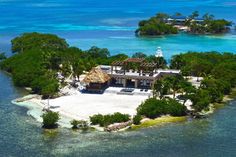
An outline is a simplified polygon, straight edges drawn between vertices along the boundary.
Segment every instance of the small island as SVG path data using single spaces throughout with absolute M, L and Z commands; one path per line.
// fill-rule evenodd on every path
M 41 118 L 43 122 L 42 126 L 50 129 L 58 127 L 58 122 L 61 117 L 65 117 L 70 118 L 70 126 L 74 129 L 81 128 L 84 130 L 94 127 L 108 131 L 115 131 L 129 128 L 133 129 L 145 127 L 159 123 L 168 122 L 173 122 L 186 120 L 186 116 L 197 118 L 204 116 L 211 112 L 215 105 L 226 101 L 226 95 L 230 95 L 235 90 L 236 82 L 236 55 L 231 53 L 207 52 L 189 52 L 173 56 L 169 65 L 164 58 L 162 50 L 158 48 L 155 54 L 149 56 L 143 53 L 139 52 L 130 57 L 124 54 L 110 55 L 109 50 L 105 48 L 92 47 L 88 50 L 84 51 L 75 47 L 70 47 L 64 39 L 52 34 L 26 33 L 12 40 L 12 52 L 15 54 L 9 58 L 1 57 L 0 68 L 5 71 L 11 74 L 14 84 L 20 87 L 27 87 L 30 95 L 16 100 L 13 102 L 22 104 L 31 103 L 41 107 L 42 111 Z
M 230 30 L 230 26 L 232 26 L 232 22 L 228 21 L 224 19 L 215 19 L 214 16 L 207 13 L 200 17 L 200 16 L 197 10 L 190 15 L 188 16 L 184 16 L 180 13 L 177 13 L 172 16 L 164 13 L 159 13 L 155 16 L 147 20 L 143 20 L 139 22 L 138 29 L 134 33 L 138 36 L 155 36 L 160 35 L 177 34 L 182 31 L 193 34 L 220 34 L 228 32 Z

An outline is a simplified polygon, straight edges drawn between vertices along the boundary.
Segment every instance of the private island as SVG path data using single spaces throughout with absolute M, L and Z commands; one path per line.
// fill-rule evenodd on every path
M 216 19 L 215 20 L 214 15 L 208 14 L 204 14 L 201 18 L 198 11 L 194 11 L 191 15 L 187 16 L 182 15 L 181 13 L 177 13 L 173 15 L 172 16 L 164 13 L 157 13 L 156 16 L 152 17 L 151 18 L 147 20 L 143 20 L 139 22 L 139 26 L 135 33 L 138 36 L 153 36 L 162 35 L 173 34 L 177 34 L 180 32 L 186 32 L 192 34 L 218 34 L 227 33 L 230 29 L 230 28 L 233 24 L 233 23 L 224 19 Z
M 24 87 L 28 90 L 30 95 L 14 100 L 13 103 L 24 106 L 31 104 L 40 108 L 40 115 L 32 115 L 42 123 L 44 128 L 55 128 L 59 125 L 63 125 L 65 117 L 70 120 L 66 123 L 74 129 L 78 129 L 87 130 L 92 127 L 99 130 L 112 131 L 116 131 L 124 129 L 135 129 L 168 122 L 185 121 L 187 116 L 196 118 L 205 116 L 213 110 L 218 104 L 229 100 L 229 95 L 235 92 L 236 78 L 236 55 L 231 53 L 207 52 L 189 52 L 173 56 L 170 63 L 168 65 L 160 46 L 152 55 L 148 56 L 140 52 L 136 53 L 131 57 L 124 54 L 119 54 L 111 56 L 108 49 L 104 48 L 92 47 L 87 51 L 83 51 L 78 48 L 69 46 L 64 39 L 52 34 L 28 33 L 12 39 L 12 52 L 15 54 L 8 58 L 1 54 L 0 57 L 0 68 L 5 71 L 11 74 L 14 84 L 20 87 Z

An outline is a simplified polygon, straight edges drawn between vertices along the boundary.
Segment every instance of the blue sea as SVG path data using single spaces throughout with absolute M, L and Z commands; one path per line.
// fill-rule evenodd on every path
M 0 21 L 0 51 L 4 51 L 10 53 L 10 40 L 16 36 L 26 32 L 33 32 L 54 33 L 64 38 L 69 42 L 71 46 L 76 46 L 82 49 L 88 49 L 92 46 L 104 47 L 109 49 L 111 54 L 124 53 L 131 55 L 136 52 L 143 52 L 147 54 L 154 54 L 158 46 L 162 47 L 165 56 L 168 60 L 172 55 L 189 51 L 211 51 L 213 50 L 223 52 L 236 52 L 235 44 L 236 42 L 236 34 L 234 30 L 230 33 L 225 35 L 207 36 L 198 36 L 182 34 L 178 35 L 173 35 L 154 38 L 139 38 L 135 37 L 134 32 L 137 27 L 138 21 L 154 16 L 158 12 L 164 12 L 170 14 L 180 12 L 185 15 L 190 15 L 193 11 L 198 10 L 201 15 L 205 13 L 211 13 L 217 18 L 224 18 L 231 21 L 236 22 L 236 0 L 146 0 L 121 0 L 117 1 L 101 0 L 49 0 L 0 0 L 0 8 L 1 12 Z
M 70 45 L 78 47 L 85 50 L 94 45 L 100 47 L 108 48 L 112 54 L 123 53 L 130 55 L 136 52 L 143 52 L 147 54 L 154 54 L 157 47 L 161 46 L 165 56 L 168 60 L 174 54 L 189 51 L 210 51 L 231 52 L 236 53 L 236 34 L 234 30 L 227 34 L 223 35 L 201 36 L 182 34 L 165 36 L 153 38 L 138 38 L 134 36 L 134 31 L 137 27 L 138 21 L 154 15 L 158 12 L 165 12 L 171 14 L 178 12 L 185 14 L 189 14 L 197 9 L 202 14 L 208 12 L 213 14 L 218 18 L 224 18 L 236 22 L 236 0 L 230 0 L 123 0 L 116 1 L 102 0 L 36 0 L 32 1 L 28 0 L 0 0 L 0 51 L 7 52 L 8 56 L 12 55 L 10 49 L 11 45 L 10 43 L 11 39 L 25 32 L 33 32 L 54 33 L 66 39 Z M 60 128 L 54 133 L 45 133 L 41 128 L 41 124 L 37 122 L 31 117 L 27 115 L 27 109 L 12 104 L 11 100 L 26 94 L 24 90 L 15 87 L 9 75 L 0 71 L 0 157 L 40 157 L 44 156 L 55 157 L 94 157 L 98 156 L 103 157 L 109 157 L 113 156 L 122 157 L 150 157 L 154 156 L 163 157 L 233 157 L 236 153 L 236 138 L 235 134 L 236 130 L 236 101 L 231 102 L 223 108 L 218 110 L 208 118 L 200 120 L 189 120 L 185 122 L 160 126 L 129 132 L 111 133 L 95 132 L 83 133 L 75 132 L 69 129 Z

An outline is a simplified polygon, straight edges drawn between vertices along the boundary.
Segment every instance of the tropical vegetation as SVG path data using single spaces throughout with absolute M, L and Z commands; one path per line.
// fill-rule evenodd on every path
M 50 111 L 47 111 L 49 112 L 45 112 L 41 117 L 43 118 L 43 128 L 50 129 L 56 128 L 58 125 L 57 123 L 60 118 L 59 115 L 59 113 Z
M 138 26 L 140 27 L 135 31 L 136 35 L 141 36 L 150 36 L 159 35 L 172 34 L 176 34 L 178 33 L 178 29 L 173 26 L 166 23 L 166 19 L 167 19 L 169 15 L 161 13 L 158 13 L 156 16 L 152 17 L 151 18 L 147 20 L 143 20 L 139 22 Z
M 225 33 L 229 30 L 231 25 L 232 25 L 232 22 L 228 21 L 224 19 L 214 19 L 214 15 L 211 15 L 207 13 L 202 16 L 203 22 L 199 23 L 196 21 L 191 21 L 191 18 L 187 20 L 186 21 L 186 26 L 188 26 L 190 30 L 189 31 L 190 33 L 199 34 L 216 34 Z M 193 18 L 197 18 L 199 17 L 199 13 L 195 11 L 192 15 Z
M 179 92 L 183 94 L 184 92 L 186 96 L 192 93 L 196 90 L 194 86 L 189 82 L 181 75 L 176 75 L 174 76 L 167 76 L 163 78 L 158 80 L 154 83 L 153 90 L 153 96 L 156 97 L 158 96 L 161 100 L 166 94 L 173 94 L 173 99 L 177 98 L 176 97 L 176 92 Z
M 87 121 L 83 120 L 73 120 L 70 122 L 72 126 L 72 129 L 77 129 L 88 130 L 89 129 L 89 125 Z
M 133 119 L 133 124 L 137 125 L 141 124 L 142 116 L 139 114 L 138 114 L 134 116 Z
M 190 52 L 186 53 L 173 56 L 171 61 L 170 68 L 175 69 L 181 70 L 182 74 L 175 76 L 167 76 L 160 79 L 155 82 L 153 86 L 153 94 L 154 98 L 158 97 L 162 100 L 166 94 L 173 94 L 173 98 L 176 98 L 176 92 L 183 94 L 177 97 L 177 99 L 183 100 L 183 105 L 189 99 L 192 101 L 194 110 L 196 112 L 209 109 L 210 104 L 218 103 L 222 102 L 224 95 L 228 95 L 231 91 L 236 85 L 236 55 L 229 53 L 207 52 L 203 53 L 195 52 Z M 188 83 L 188 77 L 182 77 L 184 76 L 194 76 L 198 78 L 200 85 L 198 88 L 194 87 L 189 81 Z M 199 77 L 202 77 L 203 79 L 200 84 Z
M 41 94 L 45 98 L 53 97 L 57 96 L 59 89 L 65 85 L 66 85 L 65 80 L 66 78 L 71 76 L 79 78 L 80 75 L 85 71 L 89 71 L 93 67 L 101 64 L 105 65 L 109 65 L 114 61 L 120 61 L 124 60 L 129 57 L 124 54 L 119 54 L 111 56 L 109 50 L 105 48 L 99 48 L 95 46 L 91 47 L 89 50 L 83 51 L 78 48 L 69 46 L 64 39 L 52 34 L 30 33 L 25 33 L 20 36 L 13 39 L 12 42 L 12 52 L 15 54 L 7 59 L 6 58 L 3 52 L 0 56 L 0 60 L 3 60 L 0 65 L 0 68 L 12 74 L 14 84 L 20 87 L 31 87 L 33 93 Z M 165 68 L 167 63 L 163 57 L 148 56 L 142 53 L 138 53 L 133 55 L 136 57 L 143 57 L 149 62 L 153 62 L 157 63 L 157 68 Z M 59 80 L 58 73 L 65 77 L 61 80 Z
M 20 87 L 31 87 L 33 92 L 42 95 L 46 98 L 51 97 L 57 95 L 59 89 L 63 84 L 63 82 L 59 83 L 58 76 L 59 71 L 65 78 L 70 76 L 71 73 L 75 77 L 79 77 L 84 71 L 88 71 L 93 67 L 99 64 L 109 64 L 116 60 L 123 60 L 129 56 L 122 54 L 111 56 L 109 52 L 106 48 L 100 48 L 93 46 L 88 51 L 83 51 L 78 48 L 73 47 L 69 47 L 65 40 L 56 36 L 51 34 L 30 33 L 26 33 L 12 40 L 12 50 L 15 54 L 13 56 L 2 61 L 0 65 L 0 68 L 12 74 L 14 84 Z M 3 54 L 1 54 L 1 58 L 4 59 Z
M 167 68 L 167 61 L 163 58 L 165 57 L 157 57 L 154 55 L 149 55 L 149 56 L 142 52 L 137 52 L 133 54 L 132 57 L 133 58 L 144 58 L 146 62 L 156 63 L 157 65 L 156 69 L 157 68 Z
M 183 116 L 186 115 L 186 107 L 182 104 L 180 104 L 177 100 L 173 99 L 165 99 L 159 100 L 155 98 L 149 98 L 137 108 L 137 114 L 140 115 L 153 119 L 159 117 L 163 115 L 179 116 Z
M 203 53 L 193 52 L 188 52 L 188 53 L 176 55 L 172 57 L 170 67 L 172 68 L 181 70 L 184 76 L 191 76 L 202 77 L 205 79 L 201 83 L 200 87 L 195 91 L 189 88 L 190 92 L 187 97 L 193 101 L 193 106 L 197 112 L 208 108 L 210 103 L 218 103 L 222 101 L 224 95 L 227 95 L 232 91 L 230 90 L 236 86 L 236 55 L 229 53 L 207 52 Z
M 92 125 L 99 125 L 103 127 L 105 127 L 111 124 L 117 123 L 126 122 L 130 120 L 130 116 L 127 114 L 122 114 L 118 112 L 117 113 L 105 115 L 101 115 L 101 114 L 94 115 L 90 117 L 90 122 L 91 120 Z
M 188 33 L 199 34 L 218 34 L 227 32 L 232 24 L 233 23 L 224 19 L 216 19 L 213 17 L 215 16 L 208 13 L 204 14 L 201 18 L 200 16 L 198 12 L 199 11 L 194 11 L 192 14 L 187 17 L 185 17 L 184 21 L 178 24 L 174 18 L 171 22 L 167 20 L 173 16 L 164 13 L 159 13 L 155 16 L 147 20 L 143 20 L 139 22 L 138 29 L 135 31 L 136 35 L 141 36 L 153 36 L 158 35 L 175 34 L 179 33 L 179 29 L 180 30 L 177 26 L 183 26 L 188 28 Z M 176 13 L 173 15 L 176 18 L 183 18 L 183 15 L 180 13 Z
M 89 50 L 83 51 L 78 48 L 72 47 L 69 46 L 64 39 L 51 34 L 30 33 L 26 33 L 12 40 L 12 50 L 14 53 L 13 57 L 6 58 L 3 52 L 0 56 L 1 57 L 0 68 L 12 74 L 14 84 L 20 87 L 31 87 L 33 93 L 42 94 L 44 98 L 57 96 L 59 89 L 65 85 L 65 79 L 70 76 L 79 77 L 84 71 L 88 71 L 93 67 L 100 64 L 110 64 L 114 61 L 122 61 L 129 57 L 124 54 L 119 54 L 111 56 L 108 49 L 104 48 L 100 48 L 93 46 Z M 173 56 L 169 66 L 163 57 L 148 56 L 141 52 L 137 52 L 131 57 L 138 58 L 144 58 L 148 62 L 153 62 L 157 63 L 157 68 L 165 68 L 180 69 L 182 75 L 172 76 L 168 76 L 156 81 L 153 86 L 153 96 L 163 99 L 165 94 L 173 94 L 173 98 L 176 98 L 176 93 L 182 93 L 184 100 L 191 99 L 194 107 L 196 111 L 207 109 L 210 103 L 217 103 L 222 101 L 224 95 L 229 94 L 236 85 L 236 55 L 229 53 L 207 52 L 202 53 L 196 52 L 190 52 Z M 203 77 L 204 79 L 198 89 L 194 88 L 183 76 L 190 76 Z M 95 124 L 107 125 L 114 122 L 108 118 L 112 115 L 106 117 L 99 115 L 96 116 L 103 120 L 100 120 Z M 58 73 L 61 73 L 64 77 L 64 79 L 59 80 Z M 167 104 L 173 102 L 171 101 L 163 100 Z M 164 15 L 158 15 L 159 18 L 164 17 Z M 193 17 L 197 16 L 196 12 Z M 112 118 L 117 118 L 116 115 Z M 126 120 L 128 119 L 126 114 Z
M 5 54 L 6 53 L 0 53 L 0 61 L 6 59 L 7 58 Z

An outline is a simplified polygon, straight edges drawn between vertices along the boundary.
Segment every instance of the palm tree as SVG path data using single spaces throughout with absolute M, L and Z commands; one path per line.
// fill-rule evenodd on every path
M 162 57 L 156 57 L 156 59 L 155 59 L 157 64 L 157 68 L 165 68 L 167 63 L 165 59 Z
M 163 97 L 163 86 L 164 88 L 163 81 L 162 80 L 158 80 L 154 83 L 153 88 L 153 97 L 159 96 L 160 99 L 164 98 Z
M 191 94 L 196 92 L 196 88 L 194 86 L 193 87 L 191 83 L 186 81 L 187 80 L 185 80 L 181 82 L 181 88 L 183 92 L 182 94 L 184 97 L 184 101 L 183 103 L 184 105 Z
M 181 67 L 185 65 L 185 60 L 184 62 L 183 57 L 180 56 L 182 55 L 176 55 L 172 57 L 171 62 L 171 66 L 170 67 L 174 69 L 181 69 Z
M 212 15 L 208 13 L 204 14 L 206 15 L 203 15 L 204 20 L 206 21 L 210 21 L 214 19 L 214 15 Z
M 177 91 L 181 89 L 181 83 L 183 79 L 183 77 L 179 75 L 175 76 L 169 76 L 165 78 L 165 84 L 166 84 L 170 87 L 168 88 L 173 90 L 173 98 L 175 98 L 176 94 Z
M 191 16 L 190 14 L 190 18 L 193 19 L 199 16 L 199 12 L 198 11 L 194 11 L 192 14 Z

